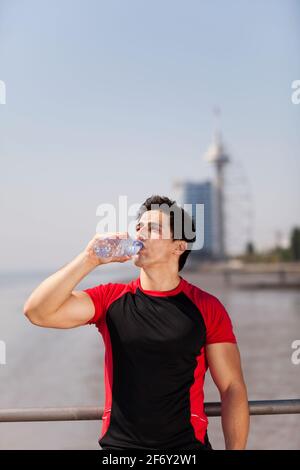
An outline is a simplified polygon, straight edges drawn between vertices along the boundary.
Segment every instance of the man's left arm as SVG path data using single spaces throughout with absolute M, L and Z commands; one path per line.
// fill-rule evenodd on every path
M 249 413 L 247 391 L 243 376 L 239 350 L 235 343 L 212 343 L 206 345 L 206 355 L 211 375 L 219 391 L 222 405 L 222 425 L 225 442 L 225 446 L 227 450 L 241 450 L 245 449 L 249 430 Z

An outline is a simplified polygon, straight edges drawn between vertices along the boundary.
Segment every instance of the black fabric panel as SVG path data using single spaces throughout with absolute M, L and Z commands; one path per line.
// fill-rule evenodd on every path
M 203 319 L 198 309 L 184 293 L 166 297 L 148 296 L 138 289 L 135 294 L 129 292 L 111 304 L 106 315 L 106 321 L 112 343 L 113 365 L 113 386 L 110 424 L 106 433 L 99 442 L 102 447 L 121 447 L 157 449 L 170 448 L 198 445 L 199 441 L 195 437 L 193 428 L 190 422 L 190 396 L 189 391 L 194 381 L 194 371 L 197 365 L 197 357 L 204 345 L 206 333 Z

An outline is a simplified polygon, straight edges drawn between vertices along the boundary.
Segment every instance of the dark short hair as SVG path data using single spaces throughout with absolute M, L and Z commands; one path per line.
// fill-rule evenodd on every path
M 166 213 L 170 216 L 170 226 L 172 238 L 174 240 L 179 239 L 193 244 L 196 240 L 195 224 L 193 218 L 182 207 L 177 204 L 175 200 L 172 200 L 165 196 L 153 195 L 146 199 L 139 209 L 137 216 L 137 220 L 140 220 L 141 216 L 147 211 L 154 210 L 159 210 Z M 189 248 L 181 254 L 179 258 L 178 272 L 182 270 L 191 251 Z M 186 234 L 187 230 L 186 229 L 187 225 L 192 228 L 193 235 L 189 238 Z M 179 234 L 176 226 L 175 228 L 175 219 L 180 221 L 180 232 Z M 157 206 L 154 209 L 153 205 Z

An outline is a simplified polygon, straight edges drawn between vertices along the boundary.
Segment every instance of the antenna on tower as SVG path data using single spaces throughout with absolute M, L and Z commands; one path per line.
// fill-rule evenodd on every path
M 216 144 L 217 145 L 221 145 L 221 140 L 222 140 L 221 136 L 221 132 L 220 128 L 221 128 L 220 124 L 221 118 L 221 108 L 218 106 L 216 104 L 213 108 L 214 132 L 214 139 L 213 139 Z

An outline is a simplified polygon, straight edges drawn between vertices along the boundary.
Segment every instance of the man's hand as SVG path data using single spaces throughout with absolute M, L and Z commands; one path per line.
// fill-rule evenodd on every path
M 110 232 L 103 234 L 96 234 L 86 247 L 84 251 L 88 260 L 96 266 L 98 265 L 107 264 L 113 262 L 118 262 L 122 263 L 127 261 L 131 259 L 131 256 L 113 257 L 98 257 L 94 251 L 94 247 L 98 240 L 105 238 L 125 239 L 128 238 L 128 232 Z

